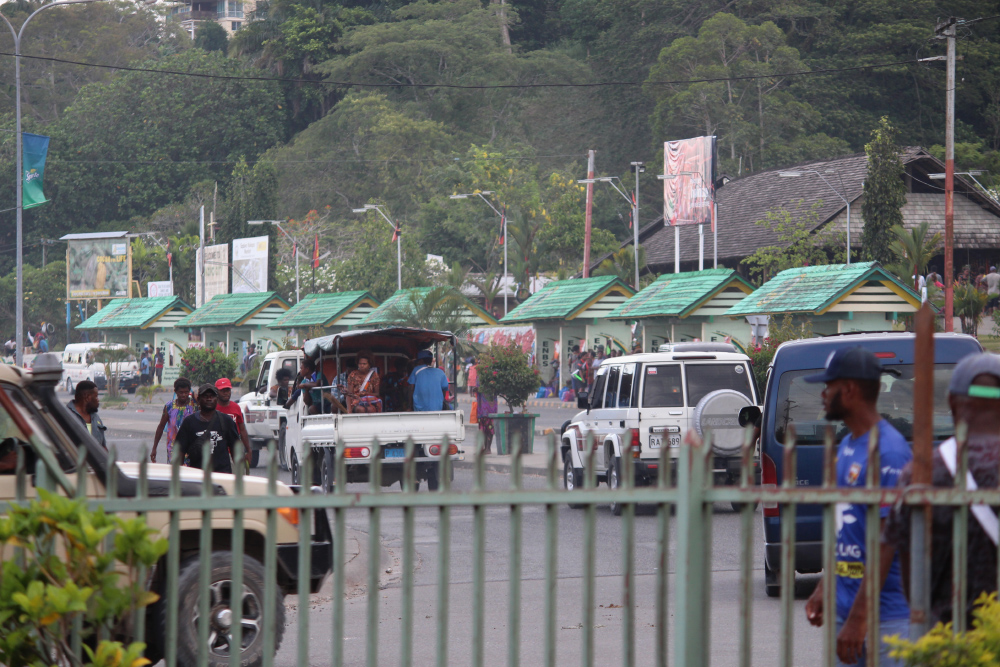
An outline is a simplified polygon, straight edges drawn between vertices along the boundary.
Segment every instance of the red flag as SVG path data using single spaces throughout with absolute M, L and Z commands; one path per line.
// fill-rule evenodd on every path
M 313 267 L 314 269 L 318 268 L 319 264 L 319 249 L 318 234 L 316 234 L 315 237 L 313 257 Z
M 167 253 L 168 267 L 170 267 L 172 266 L 172 253 L 169 252 Z
M 397 223 L 397 225 L 395 225 L 393 229 L 393 233 L 391 241 L 395 242 L 398 240 L 400 232 L 400 228 Z
M 632 208 L 630 210 L 629 224 L 629 228 L 632 229 L 635 223 L 634 218 L 635 207 L 636 203 L 635 193 L 633 190 L 631 193 Z

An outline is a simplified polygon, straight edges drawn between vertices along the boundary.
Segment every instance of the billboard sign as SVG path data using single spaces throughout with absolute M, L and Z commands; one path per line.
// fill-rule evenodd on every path
M 109 238 L 90 238 L 74 240 L 68 240 L 67 257 L 67 299 L 89 299 L 130 298 L 130 273 L 131 259 L 130 244 L 127 238 L 116 236 Z
M 261 292 L 267 291 L 268 257 L 268 250 L 269 236 L 257 237 L 233 240 L 233 258 L 232 293 Z
M 196 280 L 196 303 L 203 305 L 217 295 L 229 293 L 229 277 L 228 244 L 205 246 L 204 283 L 205 294 L 203 299 L 201 285 Z M 201 249 L 197 250 L 197 260 L 200 267 L 201 255 Z
M 666 225 L 712 224 L 714 230 L 715 162 L 716 136 L 706 136 L 664 143 L 664 217 Z
M 165 297 L 173 296 L 173 284 L 169 281 L 151 281 L 147 283 L 147 297 Z

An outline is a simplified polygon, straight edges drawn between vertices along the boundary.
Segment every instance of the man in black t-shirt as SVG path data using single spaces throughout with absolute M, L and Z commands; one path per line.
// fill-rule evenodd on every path
M 232 458 L 235 444 L 240 438 L 235 422 L 232 418 L 216 410 L 218 391 L 214 385 L 206 383 L 199 388 L 198 397 L 199 411 L 185 418 L 181 424 L 176 437 L 175 444 L 189 461 L 190 467 L 203 468 L 202 457 L 203 443 L 209 438 L 213 472 L 232 473 Z

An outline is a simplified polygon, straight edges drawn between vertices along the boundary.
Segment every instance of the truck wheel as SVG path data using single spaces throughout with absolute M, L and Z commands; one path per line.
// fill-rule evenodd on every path
M 329 449 L 323 449 L 320 460 L 320 484 L 326 493 L 332 493 L 334 488 L 334 469 L 333 450 Z
M 567 453 L 564 459 L 564 474 L 563 472 L 564 487 L 567 492 L 572 492 L 582 486 L 582 477 L 573 466 L 570 455 Z M 587 505 L 570 503 L 567 505 L 572 509 L 583 509 Z
M 65 388 L 68 393 L 73 393 L 73 388 L 74 390 L 73 384 L 71 378 L 67 377 L 66 380 L 65 384 Z
M 292 485 L 301 485 L 301 472 L 297 456 L 294 450 L 289 452 L 290 459 L 289 464 L 289 468 L 291 472 L 291 481 Z
M 775 570 L 770 569 L 765 559 L 764 565 L 765 575 L 765 590 L 767 597 L 776 598 L 780 596 L 779 572 Z
M 620 457 L 614 457 L 611 465 L 608 469 L 607 474 L 608 485 L 611 490 L 618 490 L 621 486 L 621 461 Z M 611 502 L 610 508 L 614 516 L 621 516 L 623 509 L 622 503 L 618 502 Z
M 273 610 L 264 609 L 265 570 L 260 562 L 246 554 L 243 563 L 243 590 L 240 602 L 242 609 L 242 636 L 240 663 L 249 667 L 257 667 L 263 663 L 263 634 L 266 623 L 275 628 L 275 648 L 280 647 L 284 629 L 284 605 L 282 596 L 278 596 Z M 228 667 L 230 660 L 231 625 L 234 620 L 231 584 L 232 568 L 232 553 L 227 550 L 211 553 L 209 642 L 207 654 L 209 667 Z M 180 611 L 177 642 L 178 663 L 185 665 L 198 664 L 199 651 L 198 634 L 198 606 L 199 558 L 195 557 L 183 562 L 178 582 L 179 607 Z
M 260 455 L 260 449 L 253 449 L 250 460 L 250 467 L 254 468 L 258 467 L 259 463 Z
M 428 468 L 426 480 L 427 482 L 427 487 L 429 491 L 437 491 L 439 487 L 439 470 L 437 464 L 436 464 L 429 468 Z
M 135 394 L 136 392 L 137 387 L 135 386 L 133 386 L 127 389 L 127 393 L 131 394 Z
M 289 470 L 288 457 L 286 447 L 286 438 L 287 422 L 282 420 L 279 425 L 277 447 L 277 451 L 279 466 L 282 470 Z

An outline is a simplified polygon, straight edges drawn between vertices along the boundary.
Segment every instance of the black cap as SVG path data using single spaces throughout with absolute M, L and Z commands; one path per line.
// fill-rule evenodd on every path
M 880 361 L 872 351 L 862 347 L 854 347 L 852 348 L 840 349 L 831 353 L 827 359 L 824 372 L 805 377 L 805 381 L 811 383 L 823 383 L 838 379 L 879 380 L 883 371 Z
M 201 395 L 204 393 L 209 393 L 209 392 L 218 396 L 218 390 L 213 384 L 209 383 L 205 383 L 200 386 L 198 390 L 198 394 Z

